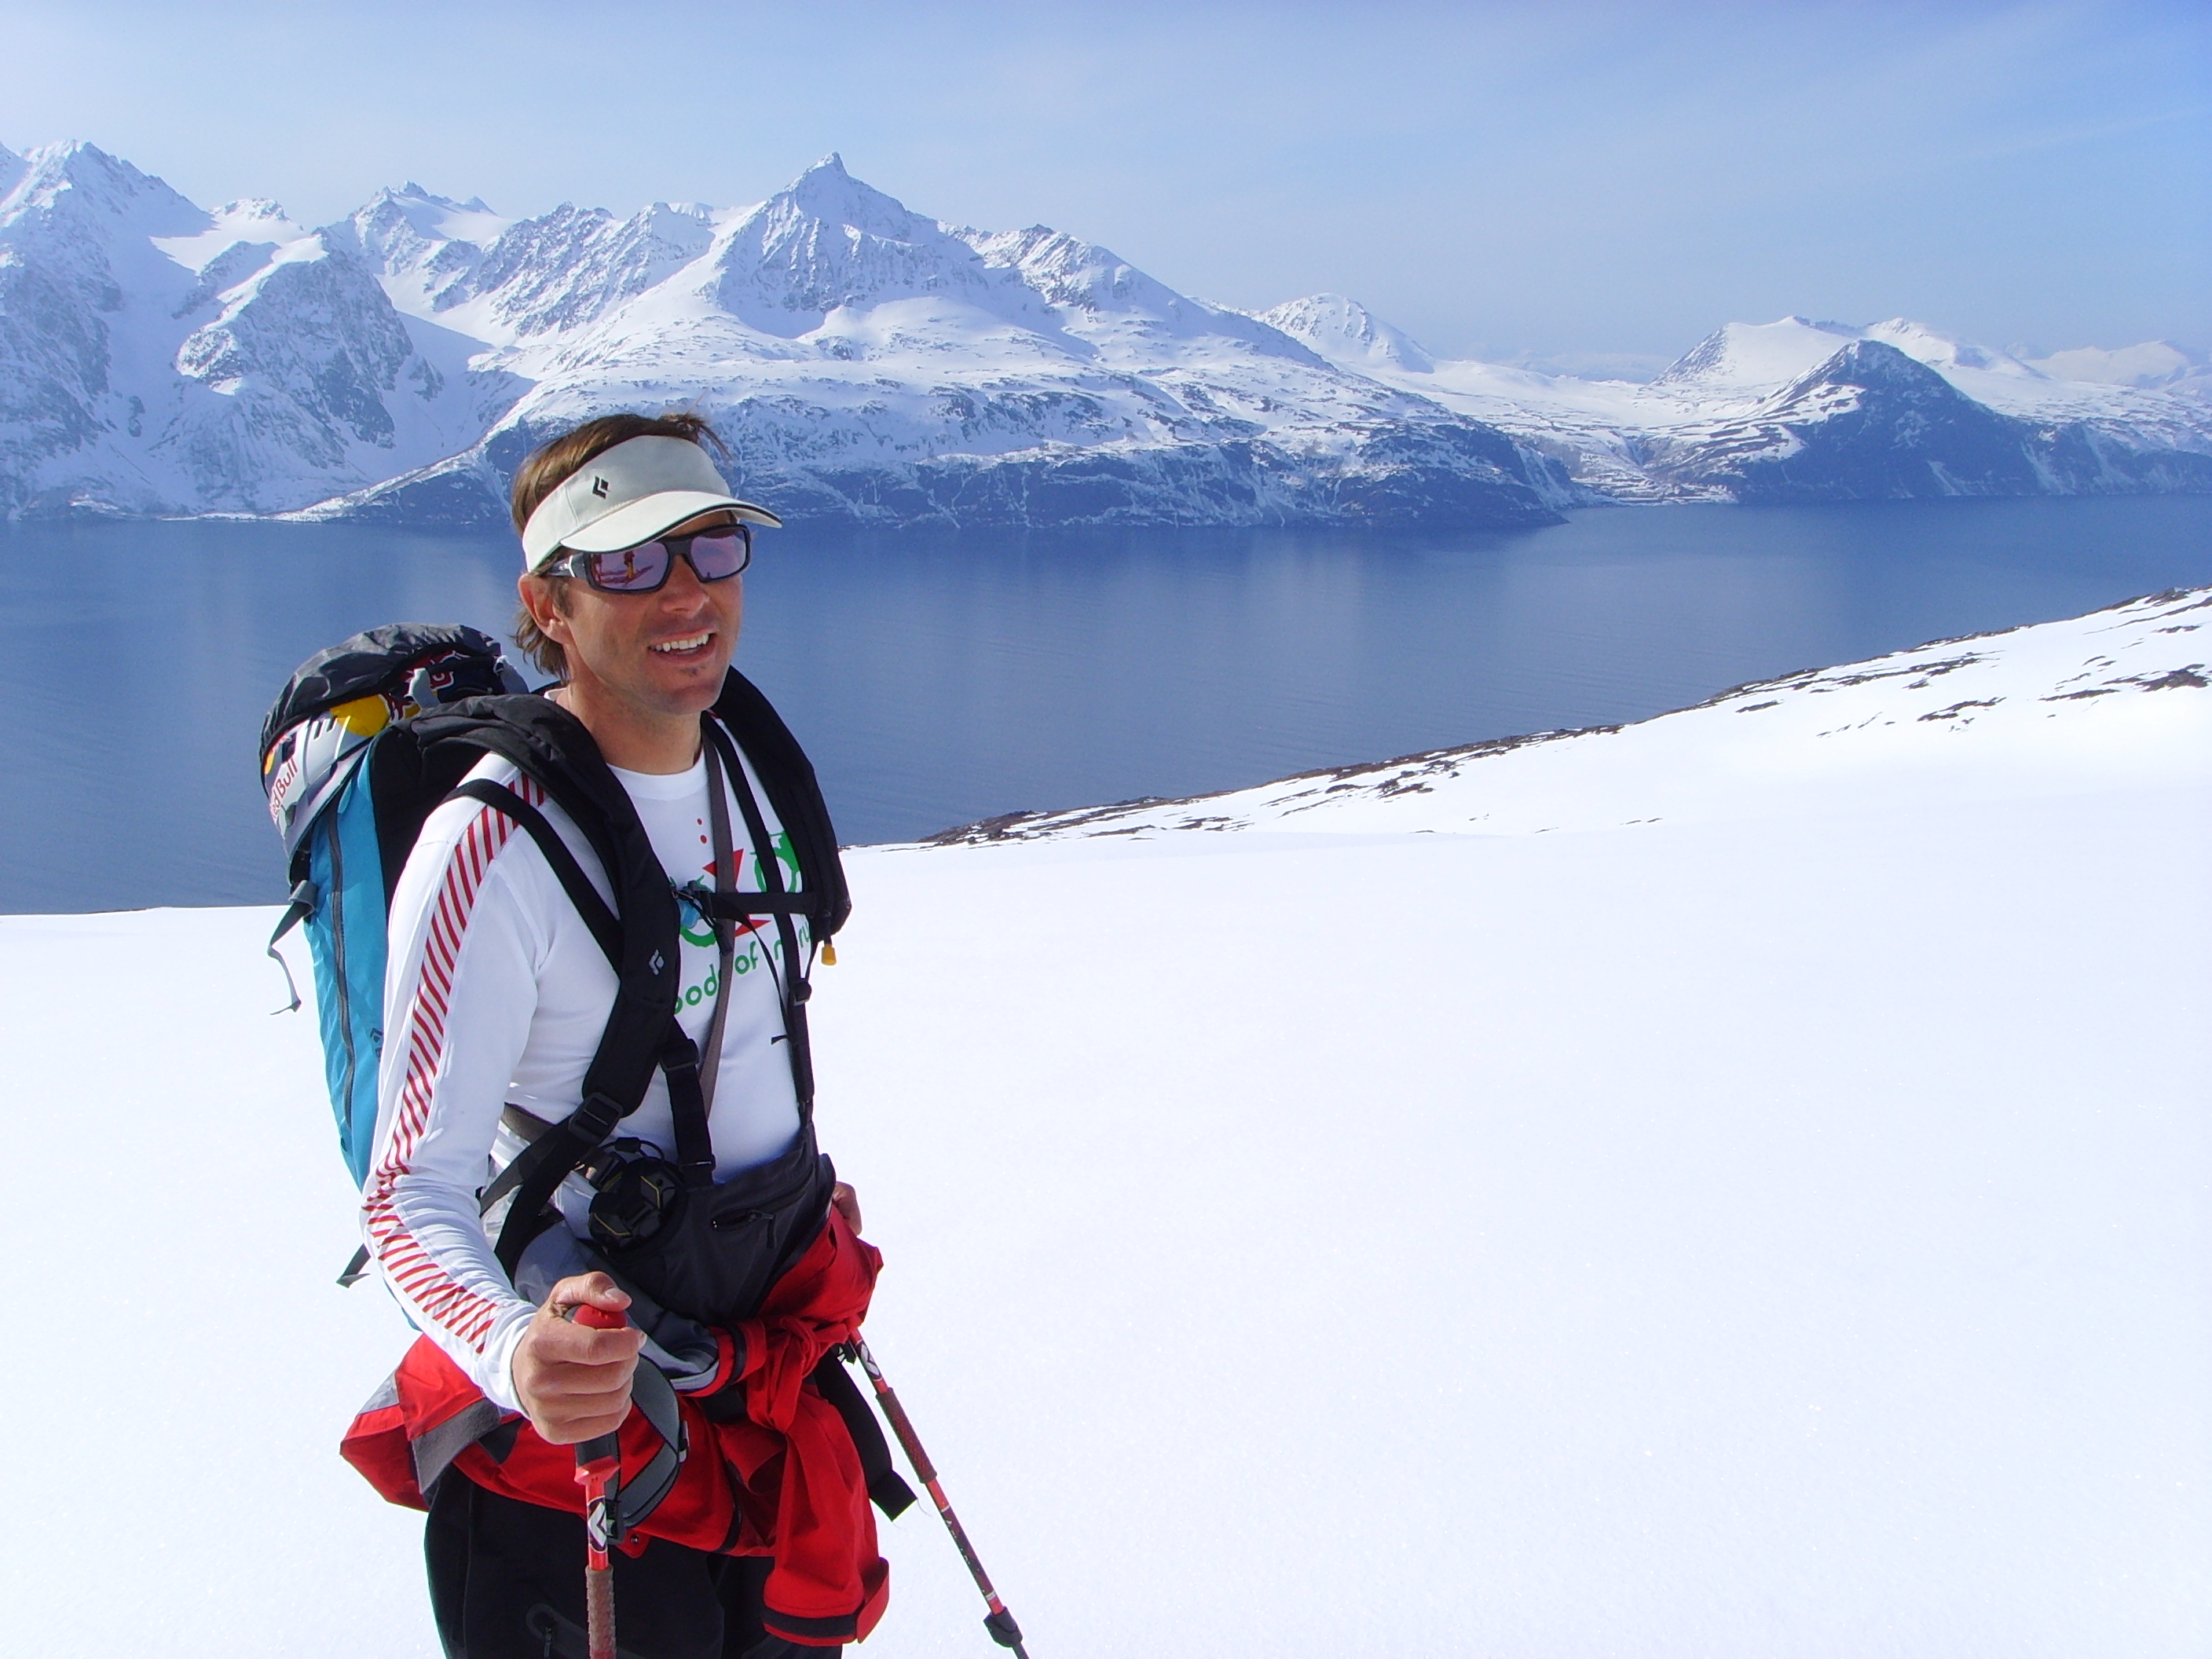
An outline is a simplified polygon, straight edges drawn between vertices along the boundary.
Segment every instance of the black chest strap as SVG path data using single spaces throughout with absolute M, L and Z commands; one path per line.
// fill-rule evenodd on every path
M 709 921 L 716 943 L 718 963 L 714 1008 L 700 1066 L 700 1110 L 695 1121 L 679 1115 L 676 1123 L 679 1162 L 685 1184 L 697 1190 L 713 1185 L 714 1163 L 708 1119 L 713 1109 L 732 991 L 736 927 L 729 921 L 710 915 Z M 733 883 L 735 858 L 730 831 L 726 788 L 720 754 L 714 744 L 702 743 L 708 794 L 708 811 L 715 890 L 726 891 Z

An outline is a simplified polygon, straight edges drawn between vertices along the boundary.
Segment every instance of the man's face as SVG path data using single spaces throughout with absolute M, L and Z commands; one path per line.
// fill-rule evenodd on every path
M 543 632 L 566 650 L 571 685 L 619 701 L 648 719 L 695 714 L 712 706 L 721 690 L 743 620 L 743 574 L 702 585 L 686 558 L 676 557 L 665 586 L 648 594 L 599 592 L 578 576 L 565 580 L 564 612 L 555 601 L 553 580 L 530 574 L 521 578 L 520 593 Z M 727 512 L 714 512 L 676 526 L 669 534 L 682 535 L 734 520 Z

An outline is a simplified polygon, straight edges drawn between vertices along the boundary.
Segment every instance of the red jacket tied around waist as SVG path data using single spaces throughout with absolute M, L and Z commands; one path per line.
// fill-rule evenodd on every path
M 715 1422 L 693 1395 L 678 1397 L 689 1453 L 669 1495 L 634 1529 L 625 1548 L 635 1555 L 653 1537 L 711 1553 L 774 1557 L 763 1599 L 768 1627 L 793 1642 L 827 1646 L 866 1637 L 880 1617 L 888 1597 L 888 1567 L 879 1556 L 862 1463 L 843 1419 L 809 1379 L 825 1356 L 858 1334 L 882 1260 L 833 1206 L 823 1232 L 736 1334 L 743 1366 L 717 1400 L 741 1392 L 744 1415 Z M 353 1421 L 340 1449 L 389 1502 L 427 1510 L 416 1482 L 411 1444 L 483 1402 L 483 1395 L 428 1338 L 418 1338 L 379 1396 Z M 451 1468 L 495 1493 L 581 1515 L 573 1447 L 546 1443 L 523 1419 L 506 1414 L 515 1432 L 503 1456 L 494 1455 L 501 1433 L 469 1443 Z M 659 1437 L 635 1407 L 621 1434 L 625 1477 L 643 1468 L 659 1447 Z

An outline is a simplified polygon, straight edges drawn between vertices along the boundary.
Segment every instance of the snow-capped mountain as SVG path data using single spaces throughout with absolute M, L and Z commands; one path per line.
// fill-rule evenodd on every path
M 1738 501 L 1868 499 L 1967 495 L 2004 495 L 2212 489 L 2212 453 L 2148 447 L 2117 439 L 2094 422 L 2077 420 L 2047 424 L 2003 414 L 1960 392 L 1952 379 L 1895 346 L 1870 337 L 1855 339 L 1742 416 L 1692 424 L 1656 435 L 1646 453 L 1646 471 L 1696 489 L 1718 487 Z
M 1874 341 L 1889 346 L 1941 373 L 1978 372 L 2031 379 L 2044 378 L 2010 355 L 1954 340 L 1901 317 L 1864 328 L 1791 316 L 1767 325 L 1729 324 L 1713 333 L 1656 378 L 1653 384 L 1697 392 L 1734 391 L 1763 392 L 1810 374 L 1854 341 Z
M 465 296 L 456 291 L 482 262 L 483 244 L 495 239 L 511 222 L 493 213 L 479 198 L 464 204 L 434 195 L 411 181 L 399 191 L 382 190 L 372 201 L 325 233 L 331 240 L 377 270 L 395 305 L 408 313 L 431 319 Z
M 89 145 L 72 143 L 5 158 L 0 200 L 0 511 L 264 514 L 299 506 L 430 461 L 471 441 L 514 392 L 502 376 L 471 370 L 474 343 L 401 317 L 369 269 L 261 200 L 203 210 L 160 182 Z
M 683 404 L 705 411 L 732 441 L 734 481 L 788 514 L 888 523 L 1273 522 L 1321 519 L 1403 521 L 1449 514 L 1477 523 L 1540 523 L 1578 498 L 1557 467 L 1480 422 L 1331 362 L 1262 321 L 1182 295 L 1103 248 L 1042 227 L 997 234 L 931 220 L 850 176 L 833 155 L 763 204 L 735 212 L 658 204 L 624 222 L 568 208 L 507 226 L 485 246 L 421 235 L 420 223 L 462 206 L 420 195 L 380 198 L 354 222 L 394 298 L 492 345 L 482 362 L 532 381 L 532 389 L 466 453 L 319 510 L 409 518 L 496 509 L 513 465 L 532 444 L 579 419 L 612 409 Z
M 2212 398 L 2212 355 L 2160 339 L 2114 350 L 2087 348 L 2063 350 L 2039 359 L 2026 359 L 2036 370 L 2055 380 L 2165 391 Z
M 2040 362 L 1956 340 L 1903 318 L 1862 327 L 1790 316 L 1766 325 L 1726 324 L 1648 383 L 1572 379 L 1489 363 L 1378 349 L 1370 342 L 1403 337 L 1352 302 L 1324 295 L 1265 314 L 1322 356 L 1480 418 L 1559 460 L 1583 486 L 1614 499 L 1840 499 L 1982 494 L 2132 493 L 2212 489 L 2212 404 L 2190 394 L 2190 357 L 2179 350 L 2069 354 Z
M 1419 374 L 1432 373 L 1437 359 L 1405 332 L 1383 321 L 1363 306 L 1341 295 L 1324 294 L 1292 301 L 1260 313 L 1260 319 L 1306 343 L 1331 361 Z
M 1440 358 L 1351 299 L 1318 295 L 1252 315 L 1182 295 L 1100 246 L 1043 227 L 995 233 L 931 218 L 853 178 L 832 155 L 763 203 L 737 210 L 660 202 L 628 217 L 569 204 L 520 221 L 410 183 L 317 230 L 258 200 L 206 210 L 89 144 L 0 158 L 0 512 L 356 515 L 418 521 L 497 521 L 514 466 L 534 443 L 581 418 L 617 409 L 698 408 L 731 437 L 732 483 L 793 515 L 889 524 L 1543 523 L 1577 502 L 2212 488 L 2212 401 L 2189 394 L 2202 364 L 2172 347 L 2027 360 L 1954 341 L 1909 322 L 1729 324 L 1645 386 Z

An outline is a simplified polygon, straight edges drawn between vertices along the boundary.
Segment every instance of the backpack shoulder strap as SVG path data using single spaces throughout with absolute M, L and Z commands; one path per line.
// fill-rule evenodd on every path
M 780 864 L 766 830 L 764 819 L 727 732 L 712 720 L 705 722 L 705 741 L 721 752 L 723 769 L 739 803 L 763 889 L 763 896 L 718 892 L 712 898 L 726 902 L 732 915 L 773 915 L 782 964 L 779 971 L 772 957 L 769 966 L 778 988 L 796 1101 L 802 1121 L 811 1122 L 815 1087 L 805 1006 L 811 994 L 807 960 L 799 949 L 793 906 L 807 901 L 805 888 L 794 895 L 786 891 Z M 809 908 L 799 911 L 811 919 L 815 912 Z
M 507 759 L 541 785 L 582 831 L 601 863 L 617 901 L 611 910 L 594 889 L 566 843 L 542 814 L 514 792 L 479 780 L 460 785 L 459 792 L 512 817 L 535 842 L 617 973 L 617 991 L 585 1079 L 577 1110 L 518 1157 L 512 1188 L 516 1194 L 497 1243 L 498 1256 L 511 1275 L 553 1192 L 573 1169 L 640 1104 L 656 1070 L 666 1071 L 673 1105 L 698 1092 L 698 1054 L 674 1017 L 680 967 L 676 897 L 632 804 L 581 723 L 544 697 L 526 696 L 471 699 L 415 720 L 416 743 L 427 757 L 458 750 L 478 758 L 487 751 Z
M 540 811 L 508 787 L 480 779 L 471 779 L 459 784 L 447 799 L 459 796 L 476 799 L 513 820 L 530 835 L 611 964 L 619 971 L 623 958 L 621 922 L 593 885 L 566 842 Z
M 801 892 L 811 894 L 800 907 L 807 915 L 816 941 L 827 940 L 846 923 L 852 905 L 839 854 L 837 838 L 813 768 L 805 753 L 765 696 L 732 668 L 712 713 L 751 763 L 779 821 L 790 836 L 801 872 Z
M 712 1170 L 697 1049 L 674 1018 L 680 965 L 676 896 L 630 800 L 581 722 L 543 696 L 502 696 L 467 699 L 412 720 L 407 757 L 392 763 L 414 765 L 414 799 L 434 779 L 451 778 L 455 791 L 510 817 L 530 834 L 617 973 L 617 992 L 574 1114 L 523 1152 L 495 1185 L 515 1194 L 495 1250 L 511 1276 L 558 1184 L 641 1103 L 655 1069 L 666 1073 L 686 1176 Z M 846 920 L 851 906 L 835 835 L 811 764 L 765 696 L 732 670 L 714 714 L 750 760 L 800 862 L 800 890 L 784 894 L 770 848 L 763 865 L 786 952 L 784 1005 L 800 1112 L 810 1114 L 812 1079 L 805 1027 L 805 976 L 792 937 L 791 913 L 806 914 L 815 940 L 827 939 Z M 482 781 L 459 781 L 483 752 L 501 755 L 537 781 L 576 823 L 597 854 L 616 897 L 611 910 L 544 815 L 512 790 Z M 763 828 L 735 763 L 733 781 L 757 843 Z
M 585 1095 L 604 1094 L 625 1115 L 641 1102 L 659 1062 L 665 1033 L 675 1016 L 680 975 L 677 899 L 631 801 L 581 723 L 544 696 L 521 696 L 471 699 L 415 720 L 417 744 L 428 757 L 454 747 L 476 756 L 491 752 L 509 760 L 539 784 L 578 827 L 599 859 L 611 889 L 620 954 L 610 957 L 617 974 L 617 992 L 586 1083 Z M 581 877 L 564 844 L 534 812 L 550 842 L 539 843 L 564 883 Z M 521 815 L 511 815 L 536 837 L 538 831 Z

